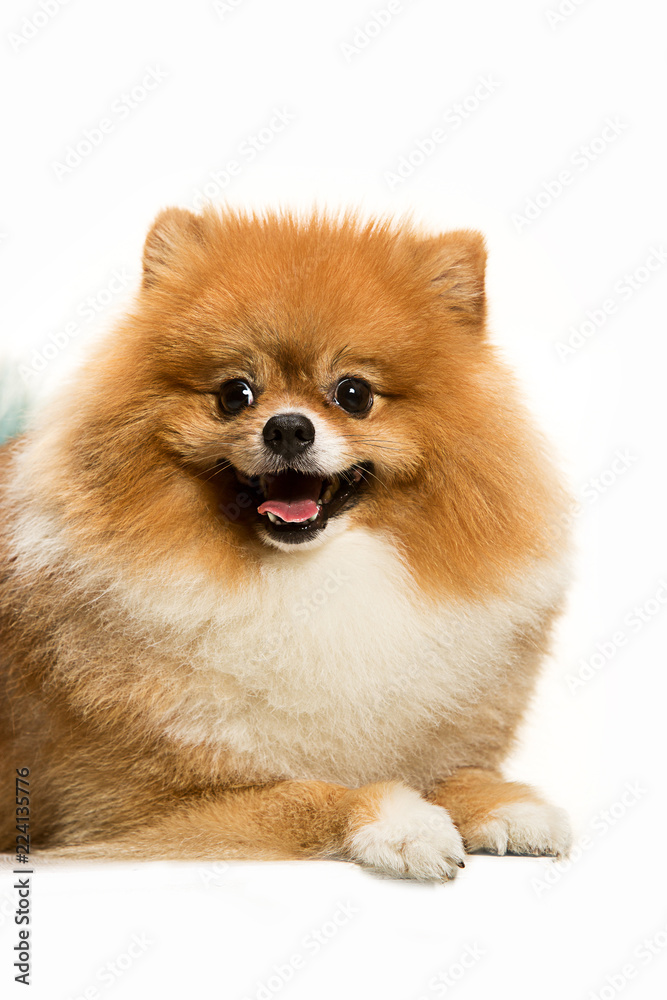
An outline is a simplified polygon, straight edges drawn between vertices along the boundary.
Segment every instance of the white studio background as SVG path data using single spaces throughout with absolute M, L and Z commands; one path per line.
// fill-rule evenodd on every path
M 365 211 L 409 213 L 433 229 L 478 227 L 488 235 L 491 326 L 495 340 L 518 371 L 533 410 L 559 450 L 575 497 L 572 516 L 579 540 L 578 581 L 510 774 L 533 782 L 570 811 L 578 838 L 571 862 L 474 856 L 454 884 L 434 887 L 380 880 L 340 863 L 38 867 L 33 880 L 33 983 L 27 995 L 40 1000 L 198 996 L 219 1000 L 340 997 L 415 1000 L 436 998 L 654 998 L 663 995 L 667 976 L 663 675 L 667 562 L 664 526 L 665 324 L 659 311 L 667 276 L 667 223 L 664 194 L 664 29 L 655 1 L 587 0 L 378 0 L 374 3 L 247 0 L 181 2 L 150 0 L 6 0 L 0 16 L 3 105 L 0 352 L 38 398 L 64 377 L 90 339 L 108 327 L 137 287 L 142 240 L 154 214 L 169 203 L 197 208 L 203 198 L 250 206 L 355 205 Z M 3 997 L 25 995 L 12 976 L 15 893 L 7 859 L 0 891 L 0 982 Z

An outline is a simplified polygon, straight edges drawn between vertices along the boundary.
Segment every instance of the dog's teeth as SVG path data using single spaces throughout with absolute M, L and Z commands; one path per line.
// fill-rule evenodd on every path
M 321 497 L 321 501 L 325 503 L 329 502 L 337 490 L 340 484 L 340 480 L 338 476 L 334 476 Z
M 282 521 L 282 519 L 269 510 L 267 513 L 268 517 L 272 523 L 278 523 Z
M 316 520 L 321 510 L 321 506 L 322 505 L 318 504 L 318 509 L 316 513 L 311 516 L 307 519 L 307 522 L 312 522 Z

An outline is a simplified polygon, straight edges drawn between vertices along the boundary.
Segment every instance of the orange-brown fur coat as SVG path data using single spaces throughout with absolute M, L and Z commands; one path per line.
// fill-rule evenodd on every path
M 281 858 L 341 857 L 393 875 L 451 878 L 467 849 L 561 854 L 569 843 L 565 817 L 526 786 L 505 782 L 499 773 L 532 692 L 568 574 L 557 523 L 565 501 L 556 474 L 520 403 L 511 377 L 485 335 L 484 241 L 472 231 L 426 236 L 407 226 L 329 217 L 253 216 L 168 210 L 159 216 L 145 243 L 143 284 L 131 311 L 23 436 L 0 451 L 0 850 L 14 845 L 14 769 L 30 767 L 33 845 L 84 856 Z M 261 428 L 272 413 L 287 408 L 308 411 L 342 468 L 363 462 L 372 470 L 357 503 L 326 527 L 317 543 L 286 550 L 267 544 L 235 473 L 257 463 Z M 376 395 L 366 419 L 355 419 L 332 402 L 332 385 L 348 375 L 368 382 Z M 257 385 L 257 404 L 230 418 L 218 408 L 219 385 L 240 377 Z

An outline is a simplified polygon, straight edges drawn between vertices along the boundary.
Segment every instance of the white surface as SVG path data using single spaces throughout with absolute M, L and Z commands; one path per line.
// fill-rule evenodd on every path
M 206 865 L 38 870 L 33 879 L 33 998 L 108 997 L 314 998 L 552 997 L 655 998 L 664 994 L 667 966 L 664 764 L 664 652 L 667 563 L 664 523 L 665 329 L 661 303 L 667 270 L 652 250 L 667 246 L 664 189 L 663 33 L 655 4 L 562 0 L 573 12 L 552 26 L 546 14 L 560 3 L 403 1 L 387 26 L 357 54 L 341 49 L 384 3 L 241 0 L 196 4 L 119 0 L 87 4 L 70 0 L 24 45 L 11 38 L 40 10 L 37 2 L 6 2 L 3 8 L 3 162 L 1 342 L 18 368 L 74 324 L 33 388 L 41 395 L 75 363 L 78 350 L 122 308 L 137 279 L 142 238 L 153 215 L 166 204 L 196 205 L 202 189 L 241 204 L 352 204 L 388 212 L 409 210 L 432 227 L 478 226 L 488 235 L 491 318 L 495 339 L 518 370 L 536 414 L 560 449 L 582 509 L 574 515 L 580 541 L 579 576 L 551 666 L 509 773 L 534 782 L 572 814 L 579 843 L 569 867 L 532 859 L 474 857 L 453 885 L 430 887 L 379 880 L 343 864 L 234 865 L 208 878 Z M 4 997 L 26 994 L 12 983 L 15 890 L 4 872 L 0 892 L 0 980 Z M 112 128 L 72 172 L 59 180 L 52 165 L 106 117 Z M 391 185 L 384 176 L 438 127 L 446 137 L 404 183 Z M 566 170 L 570 181 L 532 223 L 517 231 L 516 214 Z M 134 932 L 151 941 L 120 977 L 97 972 L 127 952 Z M 565 359 L 557 350 L 587 318 L 587 309 L 604 321 Z M 123 95 L 151 70 L 155 90 L 126 112 Z M 297 954 L 303 962 L 288 982 L 261 993 L 274 970 Z M 311 934 L 337 915 L 340 924 L 330 941 L 316 950 Z M 240 168 L 226 187 L 211 177 L 235 158 Z M 265 127 L 267 143 L 251 160 L 247 140 Z M 597 652 L 591 679 L 573 689 L 573 678 Z M 593 158 L 584 169 L 581 148 L 601 136 Z M 656 270 L 638 273 L 634 291 L 624 277 L 650 261 Z M 455 106 L 466 99 L 473 110 L 464 122 Z M 470 968 L 455 982 L 463 954 Z

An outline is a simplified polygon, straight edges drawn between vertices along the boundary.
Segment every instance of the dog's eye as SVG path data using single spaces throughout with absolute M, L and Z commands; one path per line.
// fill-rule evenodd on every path
M 354 378 L 344 378 L 336 386 L 333 398 L 335 403 L 350 414 L 362 414 L 369 410 L 373 402 L 373 395 L 370 385 L 363 380 Z
M 221 408 L 226 412 L 231 414 L 239 412 L 243 408 L 250 406 L 254 403 L 254 396 L 251 387 L 244 381 L 240 379 L 233 379 L 224 383 L 219 392 L 219 400 Z

